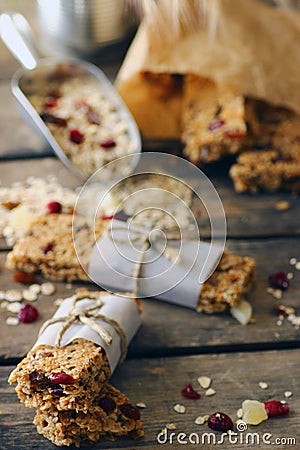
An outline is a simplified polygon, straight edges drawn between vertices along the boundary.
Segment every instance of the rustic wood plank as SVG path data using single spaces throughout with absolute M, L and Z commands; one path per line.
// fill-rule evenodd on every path
M 154 300 L 143 300 L 143 325 L 133 342 L 130 349 L 131 356 L 155 356 L 167 354 L 209 352 L 227 350 L 270 348 L 276 348 L 291 345 L 299 346 L 299 331 L 288 322 L 284 322 L 280 327 L 276 325 L 277 317 L 274 311 L 274 306 L 279 302 L 266 292 L 268 275 L 272 272 L 292 270 L 289 264 L 290 258 L 297 256 L 296 251 L 299 246 L 299 239 L 276 239 L 272 240 L 229 241 L 227 246 L 233 251 L 241 255 L 249 255 L 255 258 L 257 263 L 257 281 L 249 297 L 254 309 L 255 323 L 246 326 L 242 326 L 228 314 L 216 315 L 199 314 L 190 310 Z M 55 309 L 53 302 L 54 298 L 67 296 L 74 292 L 76 285 L 71 289 L 67 289 L 65 283 L 57 283 L 57 293 L 52 297 L 44 297 L 36 303 L 40 313 L 40 319 L 34 324 L 20 325 L 16 327 L 6 325 L 5 320 L 8 314 L 1 309 L 0 326 L 0 358 L 19 358 L 25 354 L 35 341 L 39 328 L 44 321 L 51 317 Z M 295 276 L 280 302 L 298 308 L 299 304 L 300 272 L 295 271 Z M 14 287 L 21 288 L 12 279 L 12 273 L 3 268 L 0 274 L 0 287 L 5 290 Z M 4 265 L 5 254 L 3 251 L 0 255 L 0 265 Z
M 299 422 L 300 390 L 298 381 L 299 365 L 299 355 L 297 350 L 248 353 L 202 355 L 186 357 L 128 360 L 116 371 L 111 382 L 129 396 L 132 402 L 144 402 L 147 407 L 141 411 L 145 428 L 145 437 L 140 441 L 121 440 L 110 443 L 97 443 L 92 447 L 99 449 L 135 448 L 154 449 L 158 444 L 156 438 L 161 429 L 168 423 L 177 424 L 176 437 L 180 431 L 187 434 L 197 433 L 201 439 L 202 433 L 211 431 L 207 425 L 200 426 L 193 423 L 197 416 L 221 411 L 227 413 L 236 422 L 236 413 L 245 399 L 255 399 L 263 402 L 272 399 L 284 400 L 284 391 L 293 391 L 293 396 L 288 401 L 290 408 L 290 414 L 284 418 L 270 419 L 257 426 L 249 426 L 247 431 L 258 433 L 261 440 L 264 433 L 271 433 L 270 441 L 274 443 L 276 438 L 296 438 L 296 445 L 290 448 L 298 448 L 300 436 Z M 1 412 L 0 416 L 2 437 L 0 443 L 0 448 L 4 450 L 29 448 L 51 450 L 53 445 L 35 432 L 32 422 L 34 412 L 19 403 L 12 387 L 7 384 L 7 378 L 12 367 L 1 367 L 0 372 Z M 213 379 L 213 387 L 216 391 L 216 396 L 206 397 L 197 382 L 198 375 L 207 375 Z M 202 395 L 199 400 L 189 400 L 182 397 L 180 393 L 181 388 L 190 382 Z M 254 448 L 266 449 L 270 447 L 261 441 L 259 445 L 231 444 L 227 440 L 219 447 L 225 450 L 234 448 L 238 450 Z M 172 408 L 177 402 L 187 407 L 186 414 L 177 414 Z M 270 386 L 267 390 L 260 389 L 258 383 L 265 380 Z M 176 441 L 173 445 L 167 444 L 161 448 L 182 448 Z M 207 449 L 217 448 L 217 445 L 209 445 L 206 440 L 205 445 L 200 447 Z M 277 448 L 289 448 L 291 447 L 282 445 Z M 185 448 L 195 448 L 192 444 Z M 88 449 L 84 444 L 81 448 Z M 220 439 L 220 433 L 215 434 Z

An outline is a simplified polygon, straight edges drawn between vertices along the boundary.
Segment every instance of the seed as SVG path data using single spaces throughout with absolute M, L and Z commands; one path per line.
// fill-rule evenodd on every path
M 209 417 L 208 421 L 208 425 L 211 429 L 219 431 L 226 432 L 233 429 L 233 423 L 231 419 L 227 414 L 220 412 L 216 412 Z
M 294 274 L 292 272 L 288 272 L 290 273 L 287 273 L 287 276 L 288 280 L 292 280 L 294 278 Z
M 19 324 L 19 322 L 18 318 L 14 317 L 8 317 L 6 320 L 6 324 L 10 326 L 15 326 Z
M 241 419 L 243 416 L 243 410 L 244 409 L 240 408 L 238 409 L 236 414 L 239 419 Z
M 47 282 L 43 283 L 42 282 L 41 289 L 41 293 L 44 295 L 48 296 L 53 295 L 56 289 L 53 283 Z
M 293 393 L 290 391 L 285 391 L 284 394 L 285 397 L 288 398 L 292 397 Z
M 300 270 L 300 261 L 298 261 L 295 265 L 296 270 Z
M 185 406 L 180 404 L 175 404 L 173 408 L 175 412 L 177 412 L 179 414 L 184 414 L 186 412 L 186 408 Z
M 210 388 L 206 390 L 205 395 L 208 396 L 212 396 L 216 394 L 216 391 L 214 389 Z
M 9 302 L 7 305 L 6 310 L 9 312 L 18 314 L 21 308 L 22 308 L 22 304 L 19 302 Z
M 34 294 L 39 294 L 41 291 L 41 286 L 38 284 L 33 284 L 29 286 L 29 289 L 30 291 L 36 293 Z
M 266 412 L 268 417 L 272 417 L 281 416 L 287 415 L 289 412 L 289 407 L 287 403 L 280 402 L 280 401 L 273 400 L 264 403 L 265 409 Z
M 169 430 L 175 430 L 177 429 L 177 425 L 173 423 L 168 423 L 167 425 L 166 423 L 166 428 Z
M 146 407 L 145 403 L 141 402 L 137 402 L 139 403 L 136 403 L 136 405 L 138 408 L 142 408 L 142 409 L 146 408 Z
M 295 258 L 291 258 L 289 262 L 291 266 L 292 265 L 295 265 L 297 263 L 297 259 Z
M 259 424 L 268 418 L 264 403 L 254 400 L 245 400 L 242 405 L 243 415 L 243 421 L 247 424 L 253 425 L 257 425 Z
M 22 294 L 23 294 L 23 299 L 27 301 L 33 302 L 37 300 L 37 294 L 29 289 L 25 289 L 27 290 L 24 290 Z
M 196 391 L 193 388 L 191 384 L 190 384 L 186 386 L 181 390 L 181 394 L 185 397 L 191 399 L 198 399 L 200 398 L 200 394 Z
M 260 382 L 259 383 L 259 387 L 264 390 L 267 389 L 268 389 L 269 385 L 268 387 L 268 383 L 262 381 Z
M 203 389 L 208 389 L 210 386 L 212 381 L 211 378 L 210 378 L 206 376 L 202 376 L 198 377 L 198 382 Z
M 194 423 L 198 425 L 203 425 L 206 421 L 207 423 L 207 421 L 209 417 L 210 416 L 206 415 L 204 416 L 200 416 L 195 419 Z
M 22 299 L 22 295 L 20 291 L 14 289 L 6 291 L 5 295 L 5 299 L 8 301 L 13 302 L 21 301 Z

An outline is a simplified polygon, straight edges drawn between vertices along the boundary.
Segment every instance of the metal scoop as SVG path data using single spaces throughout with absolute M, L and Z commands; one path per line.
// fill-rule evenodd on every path
M 38 52 L 35 47 L 32 33 L 29 24 L 23 16 L 17 13 L 5 13 L 0 16 L 0 32 L 2 39 L 10 51 L 23 66 L 14 74 L 11 84 L 12 91 L 19 104 L 23 118 L 37 131 L 43 136 L 59 158 L 70 170 L 84 180 L 88 178 L 90 174 L 85 173 L 80 167 L 75 166 L 58 143 L 49 129 L 29 100 L 26 90 L 24 81 L 29 74 L 32 80 L 36 77 L 40 77 L 41 71 L 45 73 L 52 70 L 59 64 L 64 64 L 74 67 L 98 82 L 102 92 L 104 93 L 105 97 L 114 107 L 120 118 L 127 126 L 127 131 L 131 147 L 130 167 L 125 172 L 130 172 L 137 165 L 141 148 L 141 138 L 136 124 L 132 116 L 112 85 L 101 70 L 93 64 L 74 58 L 67 59 L 51 58 L 46 58 L 38 59 Z M 121 172 L 124 176 L 124 168 L 120 166 L 120 173 L 106 174 L 107 178 L 116 178 Z M 83 90 L 82 95 L 84 99 L 84 85 L 81 86 Z M 101 176 L 103 177 L 105 172 L 102 169 Z

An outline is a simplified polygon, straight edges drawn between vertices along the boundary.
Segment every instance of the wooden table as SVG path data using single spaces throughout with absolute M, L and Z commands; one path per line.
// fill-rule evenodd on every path
M 288 443 L 275 445 L 275 439 L 294 438 L 297 444 L 290 448 L 300 448 L 299 412 L 300 408 L 299 367 L 299 330 L 286 321 L 278 327 L 274 306 L 279 302 L 266 292 L 268 274 L 278 271 L 293 271 L 295 275 L 288 290 L 283 296 L 282 303 L 298 308 L 299 302 L 300 274 L 289 265 L 290 258 L 299 257 L 300 213 L 300 199 L 288 193 L 252 195 L 236 195 L 222 165 L 216 165 L 206 170 L 221 197 L 226 211 L 228 226 L 228 236 L 227 247 L 237 253 L 254 257 L 257 263 L 257 280 L 249 298 L 253 305 L 255 322 L 243 327 L 228 314 L 209 316 L 153 300 L 143 300 L 143 324 L 130 347 L 128 359 L 113 375 L 112 383 L 129 396 L 132 402 L 144 402 L 147 406 L 142 412 L 145 428 L 145 437 L 138 442 L 122 439 L 112 443 L 96 443 L 93 448 L 153 449 L 158 447 L 157 434 L 169 423 L 177 424 L 176 437 L 180 433 L 196 433 L 201 437 L 204 432 L 209 432 L 207 425 L 199 426 L 194 423 L 196 416 L 213 413 L 218 410 L 228 413 L 234 420 L 242 401 L 248 398 L 264 401 L 271 399 L 284 399 L 284 391 L 293 391 L 293 396 L 289 400 L 291 411 L 288 417 L 270 420 L 257 427 L 249 427 L 248 432 L 257 432 L 261 440 L 259 445 L 245 444 L 231 444 L 227 441 L 221 445 L 206 442 L 201 448 L 243 449 L 254 448 L 270 448 L 267 443 L 262 442 L 264 433 L 271 433 L 270 441 L 277 448 L 289 448 Z M 13 388 L 7 384 L 7 378 L 14 365 L 24 356 L 36 339 L 39 327 L 55 310 L 53 299 L 71 294 L 80 284 L 69 286 L 63 283 L 56 283 L 57 291 L 53 297 L 46 297 L 38 301 L 40 317 L 36 323 L 11 327 L 7 326 L 5 320 L 8 314 L 1 310 L 0 323 L 0 449 L 53 449 L 52 444 L 36 433 L 32 421 L 34 413 L 19 403 Z M 25 179 L 29 176 L 45 176 L 55 173 L 64 185 L 77 186 L 78 182 L 62 165 L 45 145 L 20 119 L 9 89 L 8 79 L 15 64 L 11 62 L 11 71 L 6 64 L 0 87 L 1 108 L 0 113 L 0 179 L 3 185 Z M 3 268 L 7 250 L 5 243 L 0 241 L 0 289 L 19 288 L 12 278 L 12 273 Z M 213 378 L 214 397 L 206 397 L 204 392 L 197 384 L 197 379 L 201 374 Z M 179 391 L 189 382 L 202 393 L 201 400 L 188 400 L 183 398 Z M 274 204 L 281 200 L 289 201 L 290 208 L 285 211 L 277 211 Z M 177 403 L 187 406 L 186 414 L 177 414 L 172 408 Z M 178 443 L 175 437 L 175 442 L 165 444 L 164 448 L 181 448 L 183 444 Z M 270 385 L 266 391 L 259 387 L 259 381 L 265 381 Z M 185 448 L 195 448 L 190 442 Z

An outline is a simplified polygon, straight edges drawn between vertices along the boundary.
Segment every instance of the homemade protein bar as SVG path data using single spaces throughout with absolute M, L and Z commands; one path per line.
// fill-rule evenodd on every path
M 106 384 L 91 404 L 87 412 L 73 410 L 63 411 L 59 411 L 52 406 L 50 409 L 44 410 L 38 408 L 34 419 L 34 423 L 37 427 L 37 431 L 54 444 L 59 446 L 75 444 L 78 448 L 82 441 L 94 442 L 102 438 L 112 440 L 119 436 L 126 435 L 132 438 L 138 438 L 143 436 L 144 432 L 140 418 L 140 411 L 129 402 L 128 398 L 117 389 L 110 385 Z
M 246 134 L 247 130 L 245 119 L 245 106 L 243 97 L 235 94 L 227 90 L 219 88 L 210 80 L 189 74 L 184 77 L 183 90 L 182 125 L 182 139 L 184 146 L 184 155 L 195 164 L 208 163 L 219 159 L 226 154 L 234 154 L 239 150 L 242 140 Z
M 211 276 L 204 284 L 200 293 L 197 309 L 198 312 L 215 313 L 222 312 L 238 304 L 249 291 L 255 278 L 255 262 L 252 258 L 246 257 L 241 257 L 225 251 L 215 271 Z

